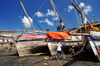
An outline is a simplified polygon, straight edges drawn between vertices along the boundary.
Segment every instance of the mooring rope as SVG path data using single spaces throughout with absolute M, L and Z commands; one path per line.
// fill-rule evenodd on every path
M 87 41 L 85 36 L 82 37 L 84 37 L 83 40 L 83 46 L 80 51 L 70 57 L 78 55 L 83 49 L 85 47 L 86 43 L 86 41 Z M 84 42 L 84 40 L 85 40 L 85 41 Z
M 60 61 L 56 55 L 55 56 L 56 58 L 61 65 L 62 66 L 64 65 L 60 62 Z

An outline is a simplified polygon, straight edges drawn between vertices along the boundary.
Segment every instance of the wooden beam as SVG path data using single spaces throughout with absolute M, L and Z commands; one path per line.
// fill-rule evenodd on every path
M 34 32 L 38 33 L 36 32 L 42 33 L 46 33 L 51 32 L 53 31 L 43 31 L 37 30 Z M 32 30 L 14 30 L 17 31 L 23 31 L 30 32 L 28 31 L 33 32 Z
M 90 34 L 86 33 L 71 33 L 71 35 L 78 36 L 92 36 Z
M 30 19 L 29 18 L 24 6 L 22 2 L 20 0 L 20 2 L 25 13 L 29 21 L 29 22 L 31 25 L 33 29 L 33 30 L 35 33 L 36 34 L 35 30 Z

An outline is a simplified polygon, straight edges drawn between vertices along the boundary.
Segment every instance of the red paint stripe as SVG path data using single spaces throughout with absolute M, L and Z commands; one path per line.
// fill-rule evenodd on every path
M 88 39 L 91 40 L 100 40 L 100 38 L 98 39 Z

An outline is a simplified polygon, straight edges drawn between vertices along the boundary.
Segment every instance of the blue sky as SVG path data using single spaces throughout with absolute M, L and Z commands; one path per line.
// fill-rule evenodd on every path
M 29 14 L 30 19 L 32 22 L 35 29 L 36 30 L 41 30 L 41 29 L 42 28 L 43 31 L 46 31 L 44 30 L 49 29 L 51 31 L 56 31 L 56 25 L 55 27 L 56 23 L 59 27 L 59 23 L 56 16 L 52 6 L 51 5 L 50 1 L 48 0 L 21 0 L 22 2 L 26 8 L 27 10 L 28 16 Z M 33 30 L 27 19 L 23 10 L 21 7 L 20 2 L 19 2 L 20 0 L 4 0 L 0 0 L 0 30 L 9 30 L 13 31 L 17 29 L 19 30 L 23 29 L 28 30 Z M 73 5 L 71 4 L 71 0 L 53 0 L 53 1 L 61 14 L 62 15 L 64 19 L 70 27 L 71 28 L 78 27 L 78 22 L 75 14 Z M 93 20 L 94 21 L 98 21 L 90 14 L 92 13 L 99 21 L 100 19 L 100 0 L 77 0 L 77 1 L 84 13 L 88 20 L 91 22 L 91 21 L 87 15 L 85 14 L 89 14 L 90 16 Z M 75 10 L 78 16 L 79 16 L 79 13 Z M 39 24 L 39 26 L 37 25 L 36 22 Z M 73 0 L 72 0 L 73 2 L 75 1 Z M 82 23 L 81 20 L 80 23 Z M 59 17 L 61 20 L 60 16 Z M 40 25 L 40 28 L 41 27 L 40 29 L 39 27 Z

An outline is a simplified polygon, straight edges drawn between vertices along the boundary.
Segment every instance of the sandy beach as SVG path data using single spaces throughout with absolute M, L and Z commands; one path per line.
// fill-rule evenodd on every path
M 95 61 L 95 59 L 93 55 L 91 55 L 87 54 L 86 56 L 79 58 L 81 57 L 71 57 L 67 55 L 66 54 L 65 59 L 62 59 L 60 60 L 58 61 L 57 59 L 52 59 L 50 55 L 51 54 L 46 53 L 44 54 L 31 56 L 21 57 L 18 56 L 16 48 L 12 48 L 12 49 L 7 50 L 9 49 L 0 49 L 0 66 L 61 66 L 61 65 L 62 64 L 62 66 L 98 66 L 100 65 L 100 62 Z M 59 61 L 61 62 L 61 64 L 59 62 Z

